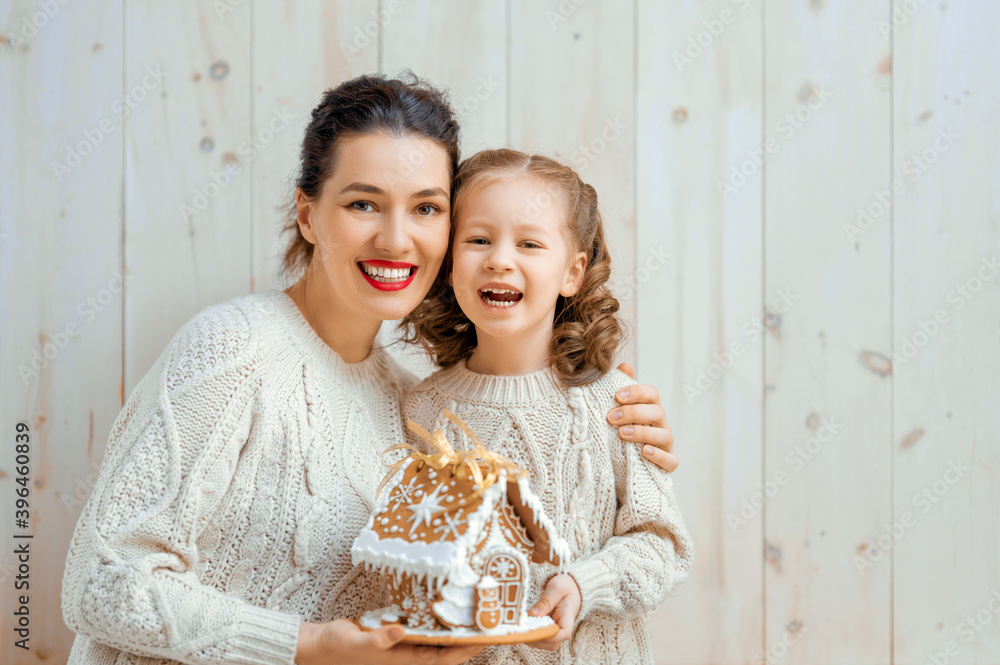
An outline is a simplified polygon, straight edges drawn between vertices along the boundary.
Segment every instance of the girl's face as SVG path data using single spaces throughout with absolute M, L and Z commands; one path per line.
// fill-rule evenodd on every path
M 334 173 L 325 183 L 320 196 L 312 202 L 297 194 L 299 224 L 305 238 L 315 246 L 309 277 L 319 279 L 333 306 L 346 316 L 357 316 L 359 320 L 396 320 L 411 312 L 429 291 L 446 253 L 450 226 L 449 199 L 450 195 L 449 156 L 444 148 L 430 140 L 414 137 L 394 138 L 377 133 L 340 141 Z
M 452 268 L 449 279 L 461 309 L 476 327 L 478 336 L 526 338 L 552 329 L 558 295 L 569 296 L 578 293 L 586 264 L 586 254 L 574 250 L 566 225 L 567 207 L 563 196 L 536 179 L 528 177 L 517 177 L 508 182 L 497 182 L 480 186 L 462 195 L 462 202 L 456 216 Z

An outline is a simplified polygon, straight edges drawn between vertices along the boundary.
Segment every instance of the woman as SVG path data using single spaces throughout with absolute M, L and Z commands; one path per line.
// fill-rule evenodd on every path
M 382 581 L 351 565 L 350 546 L 370 514 L 382 472 L 380 451 L 404 438 L 399 402 L 414 380 L 373 343 L 382 321 L 401 319 L 421 302 L 438 275 L 448 245 L 451 183 L 458 163 L 458 127 L 442 94 L 423 84 L 364 76 L 326 92 L 305 132 L 295 202 L 294 239 L 284 258 L 287 272 L 305 271 L 291 289 L 241 297 L 204 310 L 183 326 L 134 390 L 112 428 L 99 479 L 80 516 L 68 554 L 63 583 L 63 614 L 77 635 L 68 663 L 415 663 L 458 663 L 476 654 L 476 648 L 439 649 L 398 644 L 403 631 L 397 624 L 364 634 L 349 619 L 383 602 Z M 654 389 L 635 385 L 615 424 L 635 427 L 630 439 L 663 447 L 660 463 L 673 468 L 672 441 Z

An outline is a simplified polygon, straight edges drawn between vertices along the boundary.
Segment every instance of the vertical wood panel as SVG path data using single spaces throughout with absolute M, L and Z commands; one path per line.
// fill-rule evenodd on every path
M 592 184 L 597 192 L 613 259 L 612 285 L 624 285 L 632 278 L 635 260 L 634 225 L 635 210 L 634 169 L 635 150 L 634 61 L 634 7 L 632 3 L 592 2 L 581 4 L 556 0 L 510 0 L 509 142 L 515 148 L 552 154 L 574 167 L 585 182 Z M 622 298 L 622 318 L 633 327 L 633 333 L 623 351 L 623 359 L 635 359 L 634 298 Z
M 122 99 L 122 46 L 121 1 L 65 4 L 52 3 L 47 14 L 37 2 L 4 3 L 0 16 L 0 100 L 0 282 L 0 357 L 4 451 L 0 463 L 0 492 L 4 509 L 0 521 L 5 540 L 0 558 L 0 631 L 4 635 L 0 661 L 13 664 L 64 662 L 74 636 L 61 621 L 60 599 L 62 571 L 71 532 L 95 477 L 87 477 L 101 461 L 107 433 L 120 407 L 122 302 L 120 241 L 121 231 L 122 121 L 113 104 Z M 30 425 L 30 529 L 19 528 L 15 522 L 15 436 L 18 421 Z M 30 628 L 29 651 L 14 647 L 15 598 L 29 595 Z M 29 589 L 14 590 L 19 560 L 13 553 L 16 543 L 30 542 Z M 33 540 L 14 540 L 12 534 L 34 532 Z
M 678 500 L 696 545 L 693 573 L 674 598 L 650 619 L 658 663 L 755 663 L 762 645 L 762 511 L 741 511 L 743 502 L 753 500 L 762 473 L 762 333 L 753 322 L 761 319 L 762 182 L 759 174 L 733 193 L 721 196 L 717 184 L 761 146 L 761 4 L 718 1 L 668 5 L 651 1 L 639 3 L 638 28 L 637 165 L 638 213 L 637 272 L 633 287 L 637 294 L 639 327 L 637 360 L 643 381 L 659 386 L 683 462 L 674 480 Z M 730 363 L 724 356 L 735 343 L 740 347 Z
M 904 663 L 945 662 L 952 664 L 1000 663 L 1000 437 L 1000 381 L 997 374 L 1000 338 L 1000 135 L 997 119 L 1000 108 L 1000 8 L 994 3 L 925 4 L 896 2 L 894 41 L 894 177 L 903 192 L 893 197 L 895 272 L 894 315 L 894 515 L 900 537 L 893 547 L 896 662 Z M 887 221 L 883 214 L 861 238 L 861 243 Z
M 436 86 L 446 89 L 460 124 L 461 157 L 467 157 L 481 149 L 501 147 L 506 144 L 506 101 L 509 90 L 506 79 L 506 15 L 505 0 L 494 0 L 472 3 L 461 0 L 412 1 L 397 4 L 399 9 L 385 24 L 382 34 L 382 72 L 394 77 L 407 68 Z M 399 332 L 393 323 L 387 321 L 380 332 L 380 343 L 389 345 L 390 353 L 406 367 L 420 377 L 428 376 L 436 369 L 419 347 L 398 345 Z M 394 3 L 383 3 L 384 10 Z
M 890 661 L 890 562 L 859 575 L 852 560 L 860 545 L 878 534 L 890 515 L 891 376 L 876 371 L 885 368 L 863 352 L 888 348 L 891 331 L 891 250 L 889 225 L 871 229 L 857 246 L 846 242 L 843 227 L 890 180 L 890 51 L 875 25 L 889 16 L 888 4 L 861 1 L 827 3 L 784 0 L 765 3 L 765 134 L 779 145 L 765 165 L 765 300 L 772 305 L 780 289 L 795 297 L 785 312 L 773 318 L 766 342 L 765 479 L 787 478 L 767 504 L 765 521 L 766 647 L 773 655 L 785 651 L 790 662 L 885 663 Z
M 253 290 L 258 291 L 287 286 L 280 274 L 281 256 L 291 236 L 282 235 L 282 205 L 292 200 L 304 130 L 311 118 L 310 114 L 325 90 L 355 76 L 376 70 L 378 57 L 377 32 L 379 28 L 378 0 L 331 2 L 327 0 L 287 2 L 254 2 L 253 57 L 253 139 L 239 157 L 251 175 L 253 184 Z
M 125 266 L 130 280 L 125 299 L 125 389 L 126 395 L 150 367 L 177 329 L 200 309 L 249 292 L 251 279 L 250 240 L 251 235 L 250 178 L 247 168 L 237 172 L 240 144 L 251 136 L 250 111 L 251 61 L 250 47 L 251 3 L 240 3 L 230 11 L 220 10 L 229 4 L 205 0 L 195 3 L 129 3 L 126 8 L 125 78 L 129 85 L 139 85 L 149 68 L 161 68 L 166 75 L 129 116 L 126 131 L 125 196 Z
M 399 3 L 401 10 L 384 25 L 382 71 L 392 76 L 407 68 L 436 85 L 447 88 L 460 122 L 462 156 L 468 156 L 481 149 L 501 147 L 505 144 L 507 83 L 505 73 L 506 55 L 505 0 L 487 0 L 471 3 L 460 0 L 413 1 Z

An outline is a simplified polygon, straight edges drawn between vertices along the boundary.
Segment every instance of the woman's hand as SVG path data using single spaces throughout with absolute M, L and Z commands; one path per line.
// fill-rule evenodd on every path
M 580 590 L 573 577 L 567 574 L 559 574 L 549 579 L 539 600 L 528 612 L 530 616 L 538 616 L 549 615 L 559 626 L 559 631 L 551 638 L 529 643 L 530 647 L 547 650 L 554 651 L 565 641 L 571 637 L 582 602 Z
M 482 646 L 450 647 L 434 647 L 399 644 L 406 632 L 400 624 L 391 624 L 372 631 L 365 631 L 349 620 L 339 619 L 321 624 L 303 622 L 300 627 L 299 640 L 295 661 L 297 665 L 341 665 L 361 663 L 375 665 L 449 665 L 461 663 L 470 659 L 483 650 Z
M 673 453 L 673 433 L 666 420 L 658 391 L 655 387 L 647 385 L 633 385 L 620 390 L 616 397 L 621 407 L 611 410 L 608 415 L 609 422 L 613 425 L 619 426 L 619 435 L 623 440 L 643 444 L 643 455 L 652 462 L 669 472 L 673 472 L 679 466 L 679 460 Z M 634 379 L 634 372 L 631 366 L 624 362 L 617 368 Z

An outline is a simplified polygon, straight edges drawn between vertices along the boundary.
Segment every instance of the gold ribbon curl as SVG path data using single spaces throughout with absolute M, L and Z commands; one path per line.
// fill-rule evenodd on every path
M 451 464 L 453 475 L 457 475 L 460 467 L 466 467 L 478 486 L 474 493 L 480 495 L 496 481 L 501 471 L 506 471 L 509 480 L 516 480 L 529 477 L 527 471 L 497 453 L 489 451 L 470 427 L 450 410 L 444 409 L 442 415 L 462 430 L 473 444 L 474 449 L 456 451 L 440 429 L 431 434 L 411 420 L 407 421 L 407 427 L 438 452 L 433 454 L 425 454 L 408 443 L 397 443 L 384 450 L 383 454 L 398 450 L 408 450 L 413 451 L 398 462 L 384 465 L 390 469 L 376 490 L 376 497 L 397 471 L 410 461 L 415 460 L 419 463 L 426 463 L 438 471 Z

